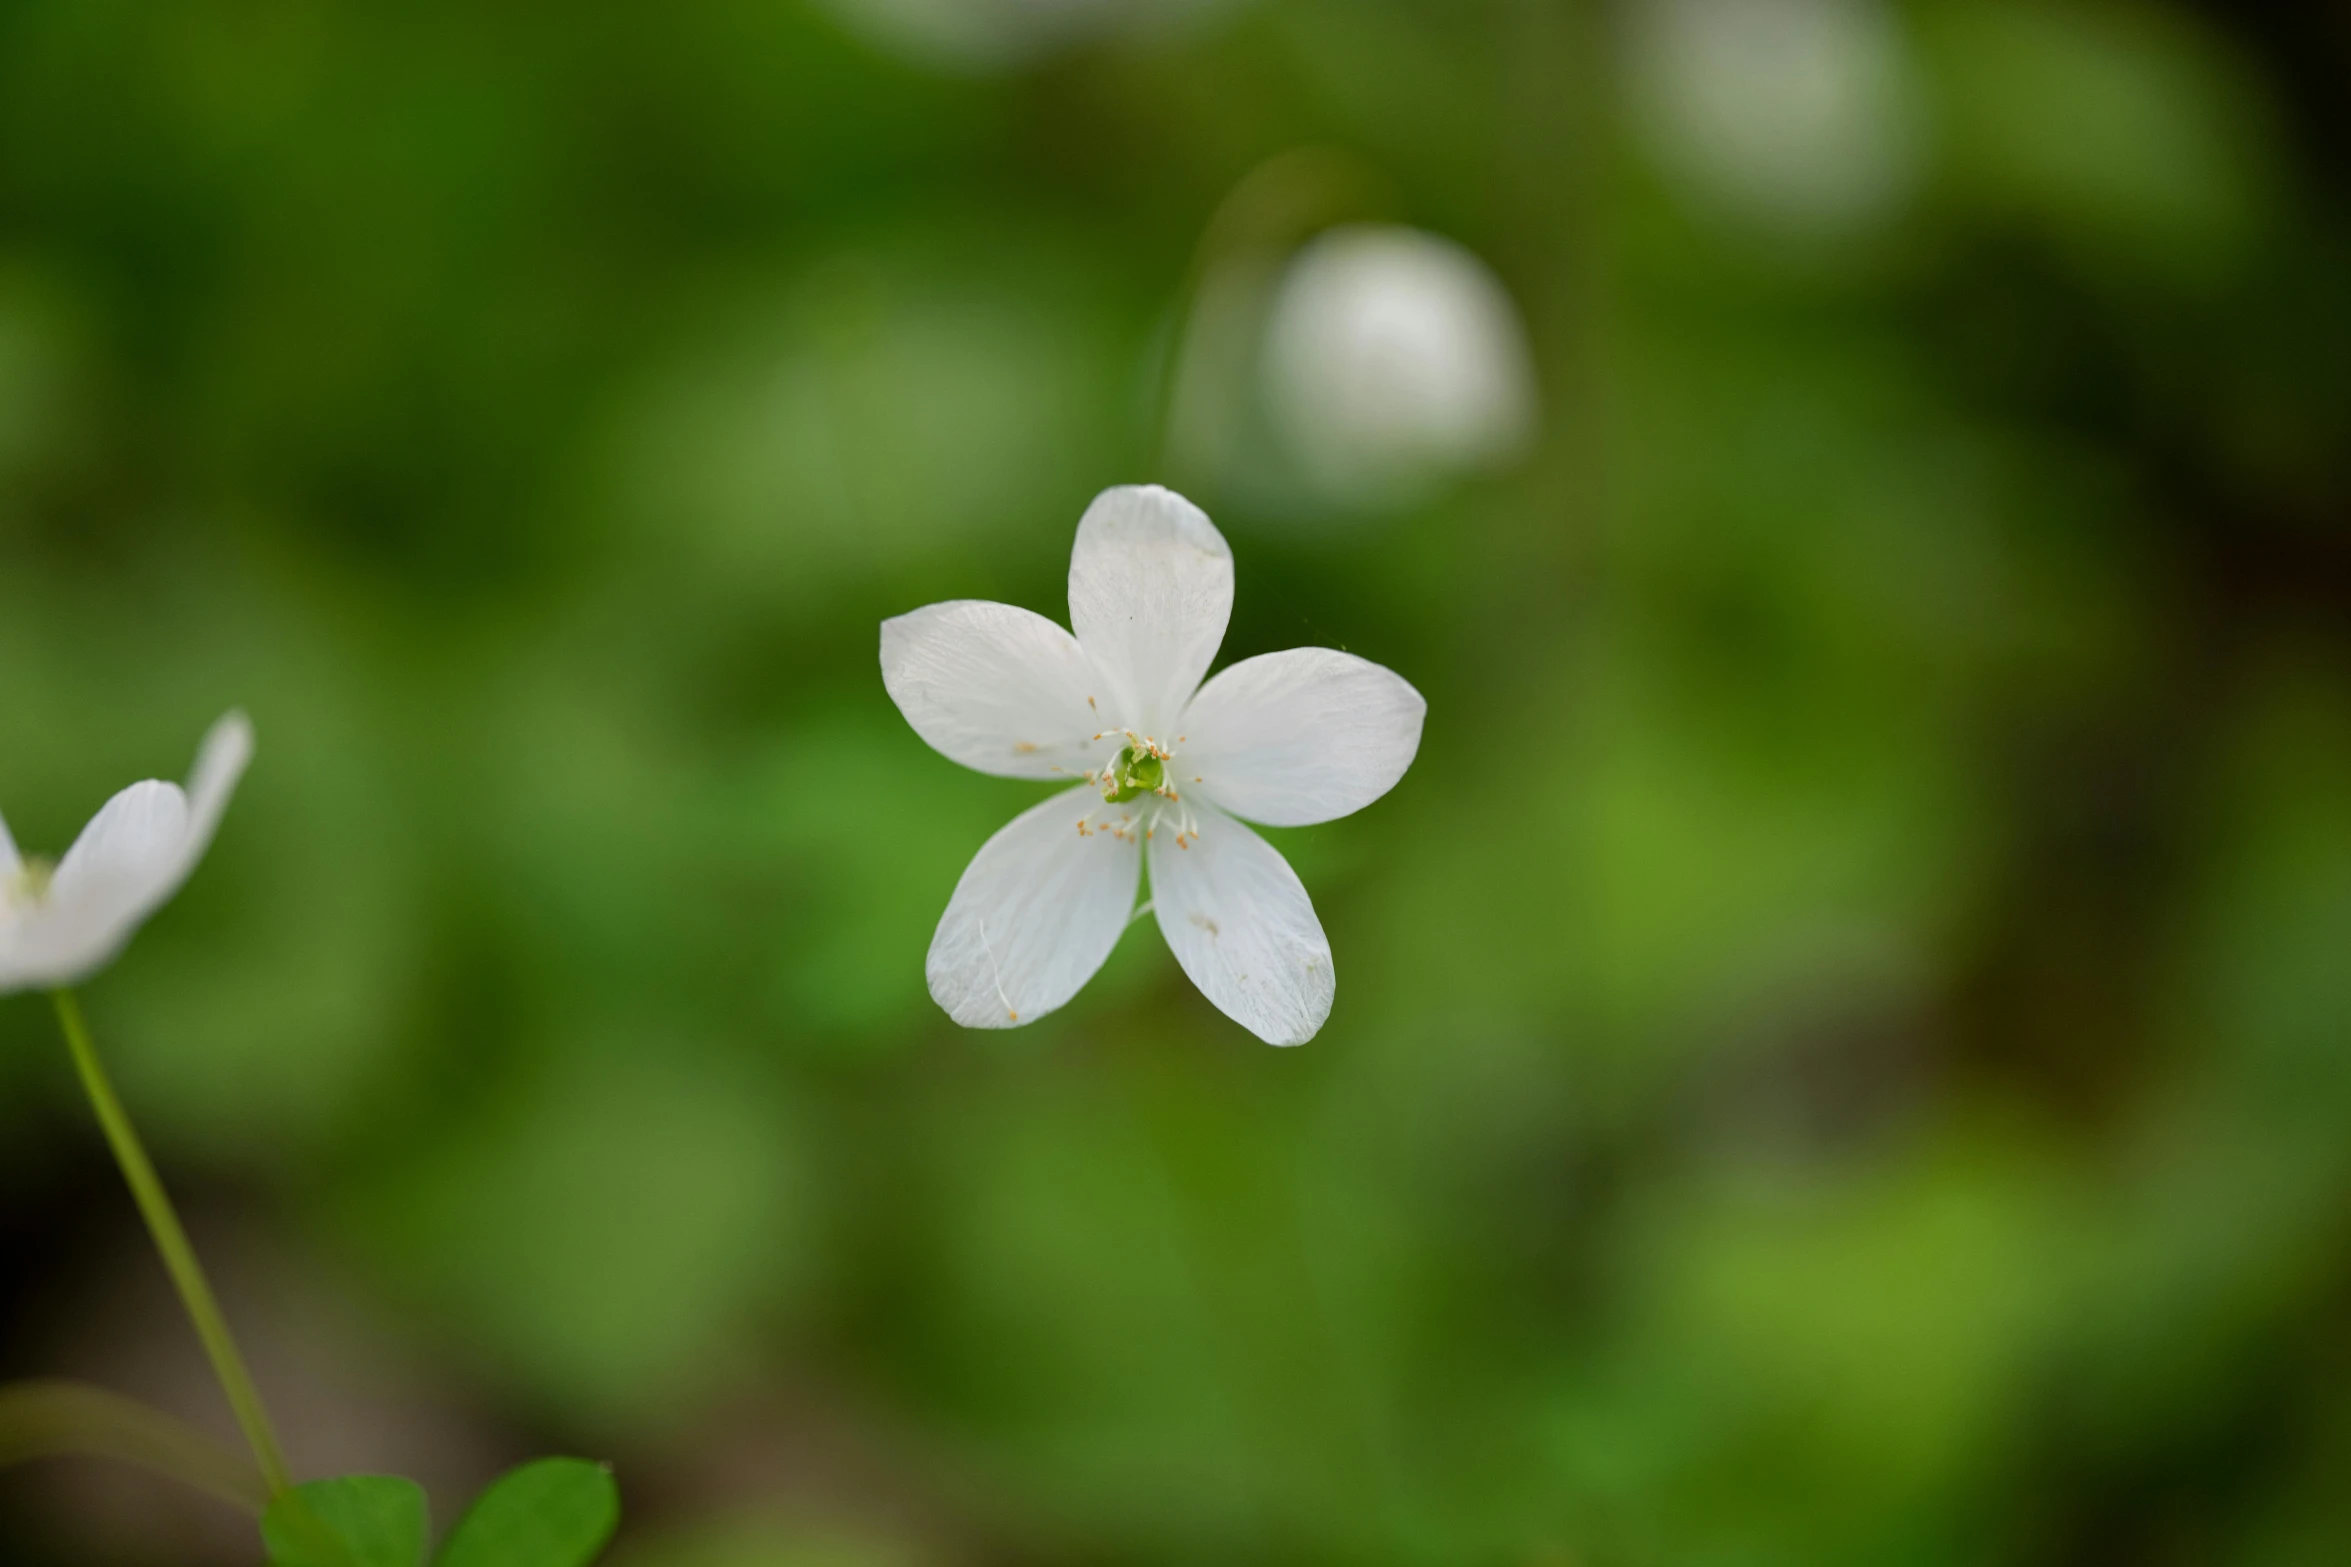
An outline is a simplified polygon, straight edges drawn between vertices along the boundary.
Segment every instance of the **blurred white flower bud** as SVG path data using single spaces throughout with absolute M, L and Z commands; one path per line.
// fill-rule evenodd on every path
M 1798 227 L 1837 228 L 1877 218 L 1902 200 L 1915 181 L 1920 156 L 1917 96 L 1903 37 L 1884 0 L 1634 0 L 1625 18 L 1629 93 L 1639 126 L 1660 164 L 1696 196 L 1740 215 L 1766 217 Z
M 1406 227 L 1355 225 L 1328 230 L 1297 252 L 1277 285 L 1263 338 L 1262 389 L 1273 430 L 1300 477 L 1324 500 L 1350 506 L 1406 502 L 1446 477 L 1499 467 L 1523 451 L 1536 429 L 1538 393 L 1521 314 L 1499 280 L 1477 256 L 1450 240 Z

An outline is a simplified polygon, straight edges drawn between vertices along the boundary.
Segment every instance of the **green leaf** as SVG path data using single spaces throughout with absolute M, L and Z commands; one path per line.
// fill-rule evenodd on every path
M 545 1458 L 521 1465 L 492 1484 L 474 1503 L 451 1534 L 438 1559 L 438 1567 L 584 1567 L 595 1558 L 616 1527 L 619 1515 L 619 1494 L 610 1473 L 599 1464 L 572 1458 Z
M 427 1542 L 427 1502 L 421 1487 L 403 1477 L 353 1476 L 306 1483 L 273 1501 L 263 1517 L 262 1531 L 272 1567 L 421 1567 Z

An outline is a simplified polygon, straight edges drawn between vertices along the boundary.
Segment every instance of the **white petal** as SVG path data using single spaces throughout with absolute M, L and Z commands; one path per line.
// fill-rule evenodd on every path
M 1119 693 L 1118 723 L 1164 740 L 1221 645 L 1233 601 L 1233 562 L 1227 545 L 1205 514 L 1180 496 L 1157 486 L 1126 486 L 1103 491 L 1081 518 L 1070 570 L 1070 609 L 1077 639 Z
M 28 987 L 33 981 L 24 974 L 21 957 L 28 925 L 39 905 L 21 901 L 13 880 L 22 868 L 22 862 L 4 821 L 0 819 L 0 996 Z
M 25 911 L 12 959 L 36 983 L 52 986 L 75 983 L 109 962 L 143 917 L 176 886 L 189 824 L 189 800 L 178 785 L 149 779 L 118 792 L 88 824 L 58 866 L 44 900 Z
M 1090 738 L 1111 722 L 1098 700 L 1110 694 L 1075 638 L 1061 627 L 1025 609 L 981 601 L 957 601 L 933 605 L 882 623 L 881 664 L 886 689 L 918 734 L 937 751 L 966 766 L 997 775 L 1038 778 L 1081 775 L 1114 753 Z
M 1140 875 L 1139 832 L 1113 836 L 1104 820 L 1123 814 L 1083 786 L 1056 796 L 1017 817 L 983 846 L 960 880 L 938 927 L 925 966 L 931 995 L 957 1022 L 967 1027 L 1002 1028 L 1029 1022 L 1065 1004 L 1104 963 L 1130 919 Z
M 59 981 L 47 979 L 32 960 L 32 954 L 27 950 L 25 916 L 16 910 L 0 911 L 0 997 L 22 991 L 53 986 Z
M 1313 1037 L 1329 1014 L 1336 986 L 1331 951 L 1304 887 L 1279 852 L 1237 820 L 1211 808 L 1195 807 L 1200 832 L 1184 845 L 1163 829 L 1149 841 L 1153 906 L 1160 927 L 1184 972 L 1219 1009 L 1270 1044 L 1295 1046 Z
M 50 904 L 106 918 L 139 907 L 177 873 L 182 849 L 187 841 L 190 816 L 188 798 L 179 785 L 148 779 L 118 792 L 84 829 L 57 867 L 49 891 Z
M 207 846 L 252 752 L 252 729 L 242 713 L 230 713 L 213 726 L 200 750 L 187 792 L 172 784 L 148 779 L 117 793 L 87 826 L 59 864 L 43 901 L 16 911 L 0 963 L 0 989 L 77 983 L 112 959 L 139 924 L 180 886 Z
M 1197 693 L 1182 717 L 1174 773 L 1196 785 L 1225 810 L 1273 826 L 1309 825 L 1347 815 L 1375 801 L 1398 782 L 1417 754 L 1427 705 L 1418 692 L 1394 672 L 1356 656 L 1328 649 L 1303 648 L 1251 658 L 1226 668 Z
M 242 711 L 231 711 L 215 723 L 204 740 L 189 780 L 190 821 L 179 876 L 183 880 L 205 852 L 253 754 L 254 738 L 251 723 Z

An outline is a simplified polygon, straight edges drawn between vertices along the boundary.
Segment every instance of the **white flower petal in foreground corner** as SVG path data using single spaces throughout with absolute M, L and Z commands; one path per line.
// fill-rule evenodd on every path
M 882 625 L 884 685 L 920 736 L 941 753 L 981 771 L 1079 784 L 1020 815 L 981 849 L 954 891 L 925 966 L 933 998 L 965 1027 L 1016 1027 L 1064 1005 L 1102 965 L 1132 917 L 1143 862 L 1148 858 L 1157 921 L 1185 974 L 1225 1013 L 1271 1044 L 1302 1044 L 1322 1027 L 1336 991 L 1331 951 L 1306 891 L 1281 855 L 1237 818 L 1286 827 L 1327 821 L 1370 805 L 1401 778 L 1418 750 L 1426 703 L 1399 675 L 1347 653 L 1309 648 L 1245 660 L 1200 685 L 1223 637 L 1233 598 L 1232 554 L 1208 518 L 1183 498 L 1153 485 L 1106 490 L 1081 519 L 1069 577 L 1074 635 L 1027 610 L 969 601 L 930 606 Z
M 252 728 L 242 713 L 232 712 L 213 725 L 202 746 L 187 788 L 150 779 L 122 790 L 106 804 L 53 869 L 45 861 L 21 859 L 4 823 L 0 821 L 0 994 L 29 989 L 52 989 L 77 984 L 112 961 L 140 925 L 178 889 L 204 853 L 253 750 Z

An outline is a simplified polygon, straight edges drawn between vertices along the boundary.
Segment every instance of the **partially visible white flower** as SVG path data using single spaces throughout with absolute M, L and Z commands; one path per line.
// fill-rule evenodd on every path
M 1810 227 L 1846 226 L 1879 216 L 1907 194 L 1918 172 L 1920 141 L 1914 77 L 1897 20 L 1883 0 L 1630 0 L 1625 22 L 1630 86 L 1637 120 L 1659 162 L 1703 199 L 1732 211 Z
M 1185 974 L 1225 1013 L 1271 1044 L 1302 1044 L 1320 1029 L 1336 991 L 1331 952 L 1308 895 L 1285 860 L 1240 819 L 1282 827 L 1329 821 L 1374 802 L 1399 780 L 1417 753 L 1426 703 L 1399 675 L 1349 653 L 1305 648 L 1243 660 L 1201 685 L 1225 632 L 1233 595 L 1233 561 L 1224 539 L 1198 507 L 1157 485 L 1108 489 L 1081 518 L 1069 573 L 1072 633 L 1028 610 L 976 600 L 936 604 L 882 624 L 881 663 L 886 689 L 919 735 L 942 755 L 988 774 L 1073 783 L 996 833 L 968 866 L 937 929 L 925 967 L 933 999 L 964 1027 L 1015 1027 L 1059 1008 L 1102 966 L 1131 918 L 1146 857 L 1156 920 Z
M 1228 0 L 823 0 L 852 29 L 916 62 L 961 70 L 1003 69 L 1096 34 L 1181 20 Z
M 112 797 L 57 864 L 21 858 L 4 822 L 0 820 L 0 993 L 76 985 L 112 961 L 143 922 L 177 891 L 206 849 L 253 750 L 252 728 L 242 712 L 231 712 L 214 725 L 203 742 L 187 787 L 154 780 L 136 783 Z
M 1322 499 L 1347 505 L 1411 500 L 1439 480 L 1502 465 L 1525 449 L 1538 422 L 1535 377 L 1522 319 L 1508 292 L 1481 259 L 1451 240 L 1403 226 L 1348 225 L 1326 231 L 1300 250 L 1281 277 L 1266 325 L 1262 365 L 1267 413 L 1293 464 Z

